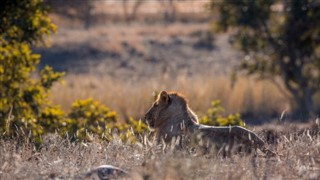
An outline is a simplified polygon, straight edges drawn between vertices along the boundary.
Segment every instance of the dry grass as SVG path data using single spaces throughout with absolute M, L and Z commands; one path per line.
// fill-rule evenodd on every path
M 286 132 L 277 137 L 277 142 L 269 146 L 276 151 L 280 156 L 276 158 L 266 158 L 260 155 L 256 156 L 250 155 L 246 156 L 234 155 L 224 158 L 220 156 L 211 155 L 201 156 L 195 156 L 189 153 L 185 150 L 164 152 L 160 149 L 152 144 L 147 145 L 138 143 L 134 145 L 123 144 L 117 140 L 110 143 L 102 142 L 96 140 L 90 143 L 71 142 L 54 135 L 45 136 L 43 145 L 37 150 L 34 145 L 26 141 L 23 142 L 16 139 L 8 140 L 0 139 L 0 179 L 76 179 L 83 178 L 84 173 L 96 166 L 104 164 L 109 164 L 120 167 L 130 172 L 130 179 L 320 179 L 320 140 L 319 127 L 313 131 L 317 133 L 311 135 L 306 131 L 299 134 L 291 130 L 285 125 Z M 276 126 L 273 127 L 276 132 L 280 125 Z
M 203 77 L 192 77 L 182 76 L 174 78 L 165 75 L 161 77 L 147 79 L 144 81 L 117 80 L 109 78 L 106 76 L 84 75 L 72 75 L 66 76 L 64 85 L 57 85 L 52 89 L 51 98 L 54 103 L 62 106 L 64 110 L 68 110 L 72 102 L 78 99 L 89 98 L 93 98 L 102 102 L 112 109 L 115 110 L 124 118 L 131 116 L 138 119 L 142 117 L 147 109 L 151 104 L 153 100 L 152 93 L 157 91 L 166 90 L 171 90 L 181 92 L 189 99 L 189 103 L 192 109 L 200 115 L 205 114 L 210 105 L 211 101 L 219 99 L 222 105 L 226 109 L 227 113 L 233 113 L 238 112 L 246 114 L 251 113 L 252 116 L 260 117 L 266 115 L 276 115 L 280 116 L 281 112 L 286 109 L 288 105 L 286 100 L 273 84 L 266 81 L 258 81 L 248 78 L 240 78 L 232 89 L 230 84 L 230 80 L 224 76 L 207 79 Z
M 143 44 L 146 39 L 156 41 L 159 43 L 165 43 L 169 41 L 171 37 L 177 36 L 182 37 L 187 36 L 195 32 L 208 31 L 210 26 L 206 23 L 195 23 L 189 24 L 175 23 L 168 26 L 161 24 L 157 24 L 151 25 L 139 23 L 134 23 L 129 25 L 123 24 L 109 24 L 92 28 L 88 30 L 80 28 L 72 29 L 71 30 L 63 26 L 59 26 L 58 33 L 52 36 L 52 41 L 51 45 L 66 49 L 70 49 L 78 47 L 74 45 L 85 45 L 93 49 L 103 52 L 112 52 L 120 55 L 124 53 L 123 45 L 121 44 L 126 43 L 140 53 L 145 54 L 147 50 Z
M 201 13 L 205 12 L 204 5 L 210 1 L 207 0 L 194 0 L 180 1 L 176 1 L 174 0 L 173 4 L 178 12 L 185 13 Z M 100 13 L 115 14 L 119 15 L 123 14 L 123 5 L 121 1 L 113 0 L 107 0 L 109 1 L 101 2 L 95 2 L 95 8 L 96 12 L 94 13 Z M 166 1 L 144 1 L 140 7 L 138 13 L 139 14 L 150 14 L 163 13 L 169 5 L 169 2 L 165 0 Z M 128 1 L 127 4 L 128 9 L 132 9 L 135 3 L 134 1 Z
M 172 5 L 168 0 L 162 1 L 148 1 L 144 0 L 138 8 L 135 15 L 134 21 L 153 23 L 156 21 L 161 21 L 162 23 L 165 19 L 166 13 L 171 12 L 173 8 L 175 11 L 175 20 L 187 22 L 192 21 L 203 21 L 208 19 L 211 14 L 205 7 L 209 0 L 194 0 L 180 1 L 174 0 Z M 93 1 L 91 4 L 91 24 L 121 23 L 126 22 L 126 16 L 124 12 L 124 8 L 126 6 L 128 17 L 132 14 L 135 5 L 137 1 L 126 1 L 125 6 L 122 0 L 106 0 L 104 1 Z M 69 19 L 58 17 L 60 16 L 56 14 L 52 14 L 51 17 L 58 25 L 73 27 L 83 24 L 80 19 L 74 18 Z M 80 14 L 85 12 L 82 11 L 77 11 L 73 8 L 79 5 L 76 0 L 68 2 L 71 7 L 74 7 L 69 9 L 69 14 L 75 15 Z M 54 12 L 62 5 L 59 1 L 57 5 L 52 7 L 52 11 Z

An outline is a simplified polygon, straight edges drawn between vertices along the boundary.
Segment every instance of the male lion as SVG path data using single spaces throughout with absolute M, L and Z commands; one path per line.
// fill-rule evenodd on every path
M 211 147 L 213 145 L 219 149 L 223 148 L 230 153 L 237 145 L 244 146 L 246 151 L 259 148 L 260 150 L 268 155 L 274 155 L 276 154 L 266 148 L 264 141 L 253 132 L 240 126 L 211 126 L 199 125 L 197 117 L 189 107 L 185 98 L 181 94 L 174 92 L 167 93 L 166 91 L 162 91 L 158 96 L 157 100 L 153 104 L 151 108 L 147 112 L 144 118 L 149 127 L 156 130 L 158 141 L 162 140 L 167 143 L 177 138 L 185 137 L 188 142 L 194 140 L 198 142 L 197 144 L 201 146 Z

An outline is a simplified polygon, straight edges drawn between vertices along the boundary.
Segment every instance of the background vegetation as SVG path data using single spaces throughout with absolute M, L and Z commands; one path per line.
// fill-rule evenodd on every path
M 304 120 L 308 120 L 309 115 L 313 113 L 313 97 L 315 93 L 319 91 L 320 75 L 319 57 L 320 51 L 319 40 L 320 34 L 319 30 L 320 26 L 316 19 L 320 18 L 320 6 L 319 2 L 306 0 L 298 1 L 235 1 L 224 0 L 226 1 L 211 1 L 210 5 L 211 9 L 218 8 L 220 13 L 219 19 L 215 26 L 217 30 L 222 30 L 227 31 L 229 27 L 234 27 L 235 32 L 232 36 L 234 45 L 238 46 L 246 55 L 239 69 L 244 70 L 249 74 L 258 74 L 260 78 L 269 79 L 277 85 L 282 91 L 287 90 L 288 96 L 293 102 L 294 113 Z M 279 79 L 281 83 L 277 82 Z

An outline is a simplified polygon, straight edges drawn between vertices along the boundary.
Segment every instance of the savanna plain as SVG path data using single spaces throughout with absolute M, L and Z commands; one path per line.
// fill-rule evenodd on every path
M 188 1 L 178 1 L 176 20 L 168 22 L 162 19 L 163 13 L 151 13 L 149 20 L 143 13 L 137 15 L 136 20 L 126 22 L 122 16 L 122 4 L 110 3 L 103 8 L 101 4 L 96 7 L 96 15 L 101 11 L 112 12 L 104 16 L 111 18 L 93 20 L 89 28 L 83 27 L 81 20 L 64 18 L 55 13 L 50 14 L 53 21 L 58 27 L 58 32 L 51 37 L 51 42 L 48 48 L 38 47 L 34 50 L 42 55 L 40 66 L 48 64 L 57 70 L 66 72 L 63 82 L 55 84 L 51 91 L 49 99 L 55 104 L 60 105 L 65 112 L 70 111 L 70 106 L 75 100 L 90 98 L 99 101 L 118 114 L 120 120 L 126 123 L 130 118 L 143 120 L 144 114 L 154 101 L 154 95 L 163 90 L 182 92 L 188 100 L 189 105 L 199 117 L 205 116 L 213 100 L 219 100 L 226 113 L 240 113 L 247 127 L 255 132 L 267 142 L 269 148 L 279 155 L 276 157 L 265 157 L 259 150 L 256 154 L 244 155 L 234 154 L 227 157 L 214 154 L 199 155 L 191 153 L 189 149 L 176 150 L 172 148 L 158 146 L 151 132 L 138 137 L 135 144 L 122 142 L 117 133 L 113 133 L 113 141 L 108 142 L 94 136 L 88 141 L 71 141 L 56 134 L 45 135 L 40 145 L 29 141 L 27 132 L 18 132 L 27 138 L 19 141 L 10 138 L 0 139 L 0 179 L 94 179 L 99 177 L 86 177 L 84 173 L 100 165 L 109 164 L 127 170 L 130 176 L 124 179 L 320 179 L 320 120 L 316 117 L 304 123 L 294 122 L 288 114 L 290 108 L 286 91 L 281 89 L 282 84 L 259 79 L 259 77 L 248 77 L 240 74 L 236 80 L 232 78 L 233 69 L 243 57 L 242 53 L 234 49 L 228 42 L 229 33 L 212 34 L 210 22 L 215 16 L 202 9 L 203 1 L 192 1 L 192 8 Z M 151 6 L 155 9 L 164 7 L 157 4 L 141 5 L 140 12 L 148 12 Z M 320 107 L 319 101 L 315 101 L 315 106 Z M 315 100 L 320 99 L 320 95 L 316 95 Z

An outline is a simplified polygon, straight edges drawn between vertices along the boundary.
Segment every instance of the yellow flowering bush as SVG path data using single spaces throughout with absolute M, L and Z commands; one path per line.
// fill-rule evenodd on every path
M 223 117 L 224 109 L 221 105 L 219 100 L 218 100 L 211 102 L 211 106 L 208 110 L 205 116 L 204 116 L 199 120 L 200 124 L 202 124 L 214 126 L 224 126 L 233 125 L 244 126 L 244 122 L 242 121 L 239 113 L 233 114 L 228 115 L 227 117 Z
M 52 106 L 48 99 L 49 91 L 54 82 L 59 81 L 64 73 L 55 73 L 49 66 L 40 71 L 38 78 L 32 78 L 31 74 L 35 74 L 36 67 L 40 60 L 40 55 L 32 52 L 30 46 L 45 44 L 44 39 L 57 30 L 49 18 L 47 9 L 43 4 L 42 0 L 3 0 L 0 9 L 0 93 L 0 133 L 3 135 L 21 135 L 35 138 L 38 137 L 46 131 L 54 129 L 51 122 L 52 120 L 57 121 L 62 117 L 61 112 L 57 113 L 58 107 Z M 48 108 L 57 110 L 50 116 L 48 116 Z M 53 117 L 54 113 L 56 117 Z
M 117 115 L 115 111 L 111 111 L 108 107 L 90 98 L 88 99 L 75 101 L 72 105 L 71 110 L 66 121 L 67 127 L 66 131 L 71 137 L 73 139 L 89 140 L 93 135 L 109 141 L 113 141 L 113 135 L 117 135 L 122 141 L 132 143 L 136 142 L 136 137 L 142 134 L 148 130 L 147 125 L 140 121 L 134 120 L 133 118 L 129 118 L 129 121 L 126 123 L 120 123 Z
M 26 43 L 16 43 L 12 44 L 3 42 L 0 46 L 0 76 L 1 74 L 0 83 L 1 87 L 0 102 L 0 134 L 12 135 L 13 131 L 20 130 L 25 131 L 25 133 L 32 132 L 33 137 L 34 136 L 42 135 L 43 131 L 41 124 L 48 120 L 43 115 L 48 108 L 52 106 L 48 99 L 49 91 L 54 82 L 59 81 L 62 77 L 64 73 L 53 72 L 52 68 L 46 67 L 40 71 L 40 80 L 31 78 L 31 73 L 35 72 L 35 67 L 39 62 L 39 55 L 33 54 Z M 46 80 L 42 80 L 44 75 Z
M 112 124 L 116 123 L 118 119 L 116 112 L 108 110 L 110 109 L 104 105 L 99 103 L 99 102 L 92 99 L 87 99 L 83 100 L 77 100 L 72 104 L 71 111 L 68 115 L 69 120 L 68 127 L 68 132 L 73 138 L 77 138 L 86 140 L 90 140 L 90 134 L 94 134 L 103 137 L 108 137 L 107 134 L 111 132 L 107 128 L 111 128 Z

